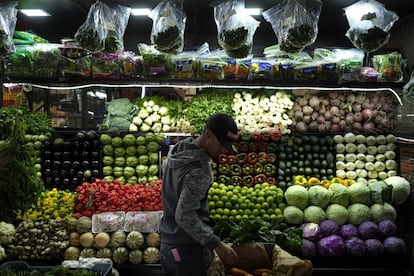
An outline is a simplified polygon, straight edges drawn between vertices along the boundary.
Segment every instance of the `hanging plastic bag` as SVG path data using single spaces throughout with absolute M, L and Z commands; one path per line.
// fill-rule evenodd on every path
M 371 53 L 378 50 L 388 43 L 390 35 L 389 31 L 395 22 L 399 19 L 398 15 L 394 12 L 387 10 L 384 5 L 374 0 L 361 0 L 343 9 L 348 20 L 349 28 L 346 35 L 355 47 L 365 52 Z
M 7 2 L 5 3 L 0 3 L 0 57 L 3 57 L 15 51 L 15 48 L 13 42 L 13 34 L 15 29 L 17 18 L 17 11 L 16 7 L 18 2 Z
M 186 15 L 183 11 L 183 5 L 182 1 L 171 1 L 165 0 L 159 4 L 154 8 L 149 16 L 153 21 L 152 29 L 150 38 L 152 43 L 157 50 L 169 53 L 174 53 L 181 52 L 184 47 L 184 35 L 186 19 Z
M 107 28 L 107 34 L 105 38 L 104 44 L 104 48 L 101 52 L 108 54 L 116 54 L 121 52 L 124 48 L 123 38 L 129 20 L 131 8 L 120 5 L 115 5 L 111 7 L 112 12 L 105 14 L 105 28 Z
M 303 1 L 297 0 L 284 0 L 275 6 L 263 12 L 264 19 L 270 23 L 277 37 L 281 50 L 289 52 L 294 52 L 302 50 L 306 47 L 309 46 L 315 42 L 318 32 L 318 23 L 320 14 L 322 7 L 322 2 L 319 0 L 307 0 Z

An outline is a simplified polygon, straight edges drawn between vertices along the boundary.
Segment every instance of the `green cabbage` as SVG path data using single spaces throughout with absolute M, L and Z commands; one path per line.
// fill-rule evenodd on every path
M 304 221 L 303 220 L 304 215 L 302 210 L 295 206 L 288 206 L 284 209 L 283 214 L 284 217 L 286 222 L 292 224 L 300 224 Z
M 366 221 L 370 219 L 370 208 L 366 205 L 359 203 L 355 203 L 348 206 L 349 217 L 348 218 L 348 222 L 352 224 L 357 225 L 361 224 L 364 221 Z
M 348 209 L 342 205 L 338 204 L 332 204 L 328 206 L 325 211 L 327 219 L 335 221 L 338 225 L 340 225 L 345 224 L 348 220 L 349 212 L 348 214 Z
M 343 185 L 339 183 L 334 183 L 329 186 L 328 190 L 330 194 L 330 203 L 334 204 L 339 204 L 345 206 L 347 206 L 349 202 L 349 197 L 348 188 Z
M 330 194 L 326 188 L 322 186 L 316 185 L 317 186 L 313 186 L 308 189 L 308 194 L 309 204 L 323 208 L 326 208 L 330 201 Z
M 305 187 L 297 185 L 293 185 L 293 186 L 288 187 L 286 191 L 285 192 L 285 198 L 287 203 L 291 206 L 295 206 L 303 210 L 308 204 L 308 191 Z
M 321 207 L 315 206 L 308 206 L 304 211 L 304 221 L 307 222 L 311 222 L 319 224 L 320 223 L 324 220 L 325 220 L 326 216 L 325 212 Z
M 349 197 L 351 203 L 360 203 L 368 205 L 370 204 L 370 190 L 367 185 L 367 184 L 357 182 L 348 187 L 348 191 Z

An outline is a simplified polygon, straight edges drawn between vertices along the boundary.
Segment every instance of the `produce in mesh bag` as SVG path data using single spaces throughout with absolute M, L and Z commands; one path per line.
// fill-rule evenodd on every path
M 318 33 L 318 29 L 317 25 L 322 7 L 322 2 L 319 0 L 304 1 L 292 0 L 285 0 L 263 12 L 263 16 L 271 25 L 278 39 L 281 49 L 288 52 L 297 52 L 314 43 Z
M 125 217 L 125 212 L 121 211 L 117 211 L 119 212 L 106 212 L 98 214 L 94 214 L 92 217 L 92 232 L 96 233 L 105 232 L 112 232 L 118 230 L 123 230 L 123 228 Z
M 386 9 L 384 5 L 374 0 L 361 0 L 349 6 L 344 8 L 345 13 L 350 27 L 347 32 L 346 35 L 355 47 L 365 52 L 374 52 L 381 48 L 386 44 L 387 44 L 390 36 L 389 31 L 393 25 L 399 18 L 397 14 Z
M 6 56 L 8 54 L 14 52 L 13 35 L 17 19 L 17 11 L 16 7 L 17 5 L 17 1 L 15 2 L 10 2 L 0 3 L 0 57 Z
M 125 221 L 124 230 L 128 232 L 133 231 L 138 231 L 144 233 L 148 233 L 160 231 L 159 230 L 160 221 L 162 216 L 162 211 L 136 211 L 134 212 L 127 212 L 126 214 Z
M 165 0 L 163 1 L 154 8 L 149 16 L 153 21 L 152 29 L 150 38 L 152 43 L 157 50 L 174 53 L 182 51 L 184 46 L 184 33 L 186 20 L 186 16 L 183 11 L 182 2 L 177 2 Z

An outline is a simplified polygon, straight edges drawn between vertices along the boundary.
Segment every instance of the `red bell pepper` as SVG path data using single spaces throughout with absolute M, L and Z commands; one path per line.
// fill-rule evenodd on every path
M 265 142 L 262 141 L 258 143 L 258 151 L 267 152 L 268 150 L 268 144 L 269 143 Z
M 227 155 L 225 154 L 219 154 L 218 159 L 218 163 L 221 164 L 226 164 L 227 162 Z
M 251 139 L 252 141 L 256 141 L 256 142 L 261 140 L 261 133 L 257 131 L 253 132 L 251 134 Z
M 237 162 L 237 160 L 236 155 L 228 155 L 227 158 L 227 163 L 230 164 L 236 164 Z
M 262 174 L 258 174 L 260 175 L 256 175 L 254 178 L 255 185 L 256 184 L 261 184 L 267 181 L 267 179 L 266 175 Z
M 258 162 L 262 164 L 263 165 L 268 163 L 268 156 L 266 152 L 259 152 L 258 155 Z
M 280 131 L 276 130 L 275 130 L 273 131 L 272 131 L 268 134 L 270 134 L 270 140 L 274 142 L 280 141 L 282 137 L 282 133 Z
M 252 187 L 254 185 L 255 181 L 254 182 L 254 177 L 250 175 L 246 175 L 248 176 L 244 176 L 242 180 L 243 186 Z
M 249 152 L 247 158 L 249 164 L 254 164 L 258 162 L 259 158 L 257 153 L 255 152 Z
M 249 145 L 250 143 L 245 141 L 241 141 L 243 142 L 238 143 L 239 147 L 239 152 L 243 152 L 245 153 L 249 152 Z
M 238 164 L 242 165 L 246 163 L 247 163 L 247 153 L 243 153 L 245 152 L 241 153 L 240 153 L 236 155 L 237 161 Z

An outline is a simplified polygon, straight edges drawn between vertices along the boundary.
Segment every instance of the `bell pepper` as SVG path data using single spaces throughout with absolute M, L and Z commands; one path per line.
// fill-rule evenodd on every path
M 306 177 L 305 177 L 302 175 L 296 175 L 298 176 L 294 176 L 292 183 L 294 185 L 306 186 L 307 185 L 307 181 Z
M 254 172 L 254 165 L 252 164 L 245 164 L 245 166 L 244 164 L 242 168 L 243 172 L 243 175 L 247 175 L 255 173 Z
M 228 175 L 230 174 L 230 165 L 228 164 L 219 164 L 219 168 L 218 170 L 219 174 Z
M 254 179 L 255 184 L 261 184 L 267 181 L 267 178 L 265 174 L 259 174 L 255 176 Z
M 282 137 L 282 133 L 280 131 L 276 130 L 272 131 L 270 131 L 270 140 L 274 142 L 280 141 Z
M 263 172 L 263 165 L 260 163 L 255 163 L 254 166 L 254 172 L 255 174 L 259 174 Z
M 329 180 L 325 179 L 326 180 L 322 180 L 321 183 L 324 187 L 328 189 L 331 184 L 331 182 Z
M 258 162 L 262 164 L 263 164 L 263 165 L 268 163 L 268 156 L 266 152 L 259 152 L 258 155 Z
M 232 176 L 230 182 L 233 184 L 231 185 L 235 185 L 239 186 L 242 185 L 242 177 L 240 176 Z
M 276 143 L 268 143 L 267 152 L 270 153 L 276 153 L 278 149 L 278 147 Z
M 258 151 L 267 152 L 268 150 L 268 144 L 269 143 L 265 142 L 260 141 L 259 143 L 258 141 Z
M 242 165 L 246 163 L 247 163 L 247 153 L 243 153 L 245 152 L 241 153 L 240 153 L 236 155 L 237 161 L 238 164 Z
M 246 131 L 247 132 L 241 132 L 240 135 L 241 140 L 246 141 L 250 141 L 251 139 L 251 133 Z
M 225 175 L 219 175 L 218 180 L 218 182 L 221 184 L 222 183 L 226 185 L 229 185 L 230 183 L 230 177 L 229 177 Z
M 235 176 L 239 176 L 242 175 L 243 171 L 242 172 L 242 167 L 240 165 L 236 164 L 232 164 L 231 166 L 230 164 L 230 169 L 231 175 Z
M 268 163 L 272 163 L 272 164 L 276 163 L 277 159 L 277 155 L 274 153 L 269 153 L 267 157 L 268 157 Z
M 245 186 L 250 187 L 254 185 L 255 181 L 254 182 L 254 177 L 250 175 L 247 175 L 242 178 L 242 182 L 243 186 Z
M 335 177 L 331 179 L 330 182 L 332 183 L 336 183 L 343 184 L 343 183 L 342 179 L 338 178 L 339 177 Z
M 355 180 L 351 179 L 344 179 L 343 181 L 343 185 L 347 187 L 348 187 L 355 183 Z
M 276 185 L 277 183 L 276 178 L 274 177 L 267 177 L 267 181 L 269 184 L 270 185 Z
M 258 143 L 256 142 L 250 142 L 249 145 L 248 151 L 251 152 L 257 152 L 258 150 Z
M 225 154 L 219 154 L 218 159 L 218 163 L 221 164 L 226 164 L 227 162 L 227 155 Z
M 315 177 L 311 177 L 307 182 L 307 185 L 310 186 L 314 185 L 318 185 L 320 184 L 320 180 L 319 179 Z
M 258 154 L 255 152 L 249 152 L 247 158 L 249 164 L 254 164 L 258 162 L 259 160 Z
M 251 140 L 254 141 L 260 141 L 261 139 L 261 133 L 257 131 L 253 132 L 251 134 Z
M 262 132 L 261 133 L 261 140 L 266 142 L 270 141 L 270 133 L 268 131 L 264 131 Z
M 245 153 L 249 152 L 249 144 L 251 143 L 244 141 L 241 142 L 237 144 L 239 144 L 239 152 L 243 152 Z
M 277 170 L 275 165 L 273 164 L 267 163 L 269 164 L 264 165 L 264 174 L 267 176 L 275 176 L 276 172 L 276 170 Z
M 237 160 L 236 155 L 228 155 L 227 158 L 227 163 L 230 164 L 236 164 L 237 162 Z

